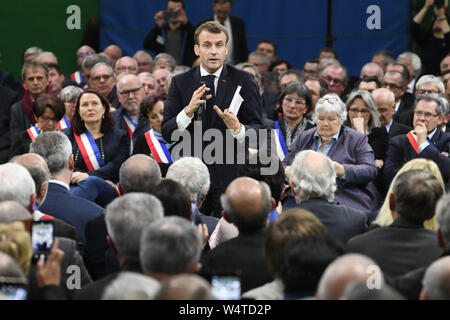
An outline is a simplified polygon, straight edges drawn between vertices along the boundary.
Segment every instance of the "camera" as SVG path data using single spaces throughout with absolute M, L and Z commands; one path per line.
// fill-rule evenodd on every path
M 163 16 L 165 20 L 169 20 L 173 18 L 177 18 L 178 16 L 178 12 L 172 11 L 164 11 L 163 14 Z
M 437 8 L 435 9 L 440 9 L 444 6 L 445 0 L 434 0 L 434 6 Z
M 32 259 L 33 263 L 37 263 L 41 255 L 44 255 L 46 261 L 49 254 L 53 244 L 54 240 L 54 226 L 52 220 L 40 220 L 38 221 L 33 221 L 31 231 L 32 229 L 31 238 L 32 242 L 33 254 Z

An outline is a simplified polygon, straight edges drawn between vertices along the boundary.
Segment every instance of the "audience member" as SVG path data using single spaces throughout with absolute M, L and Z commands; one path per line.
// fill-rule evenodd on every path
M 271 63 L 272 62 L 276 61 L 277 57 L 276 58 L 277 49 L 276 45 L 272 42 L 268 40 L 263 40 L 258 43 L 258 44 L 255 51 L 264 53 L 269 59 Z
M 155 296 L 155 300 L 216 300 L 212 293 L 211 285 L 203 278 L 195 274 L 180 274 L 178 275 L 172 276 L 161 282 L 161 285 Z
M 153 69 L 153 60 L 152 56 L 145 51 L 143 50 L 139 50 L 134 54 L 133 58 L 137 61 L 138 65 L 138 74 L 145 72 L 152 73 Z
M 114 69 L 116 65 L 116 61 L 122 57 L 123 55 L 122 49 L 118 46 L 115 44 L 110 44 L 112 45 L 108 45 L 103 51 L 103 52 L 109 59 L 109 63 Z

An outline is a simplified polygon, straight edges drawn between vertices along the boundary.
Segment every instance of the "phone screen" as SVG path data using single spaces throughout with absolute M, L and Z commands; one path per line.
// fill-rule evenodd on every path
M 241 296 L 241 282 L 239 277 L 232 275 L 228 276 L 220 275 L 213 275 L 211 278 L 212 292 L 215 297 L 220 300 L 240 300 Z
M 32 237 L 33 257 L 33 261 L 36 262 L 38 261 L 41 254 L 44 254 L 46 260 L 53 244 L 54 234 L 54 227 L 52 221 L 39 221 L 37 222 L 33 222 L 32 229 Z
M 26 300 L 27 296 L 27 291 L 25 287 L 20 285 L 7 284 L 4 284 L 0 285 L 0 292 L 6 300 Z

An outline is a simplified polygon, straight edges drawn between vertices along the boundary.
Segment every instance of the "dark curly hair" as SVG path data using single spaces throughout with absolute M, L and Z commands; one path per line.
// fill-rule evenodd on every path
M 158 94 L 156 95 L 146 96 L 141 102 L 140 106 L 140 110 L 141 114 L 146 118 L 144 119 L 148 119 L 150 112 L 152 112 L 154 105 L 159 101 L 165 101 L 167 98 L 167 96 L 163 94 Z

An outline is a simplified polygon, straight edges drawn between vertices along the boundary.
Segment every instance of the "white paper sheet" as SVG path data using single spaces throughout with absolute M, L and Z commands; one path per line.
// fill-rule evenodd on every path
M 235 92 L 232 100 L 230 104 L 229 109 L 233 114 L 237 115 L 239 111 L 241 105 L 244 100 L 241 96 L 240 93 L 242 86 L 237 86 L 237 88 Z

